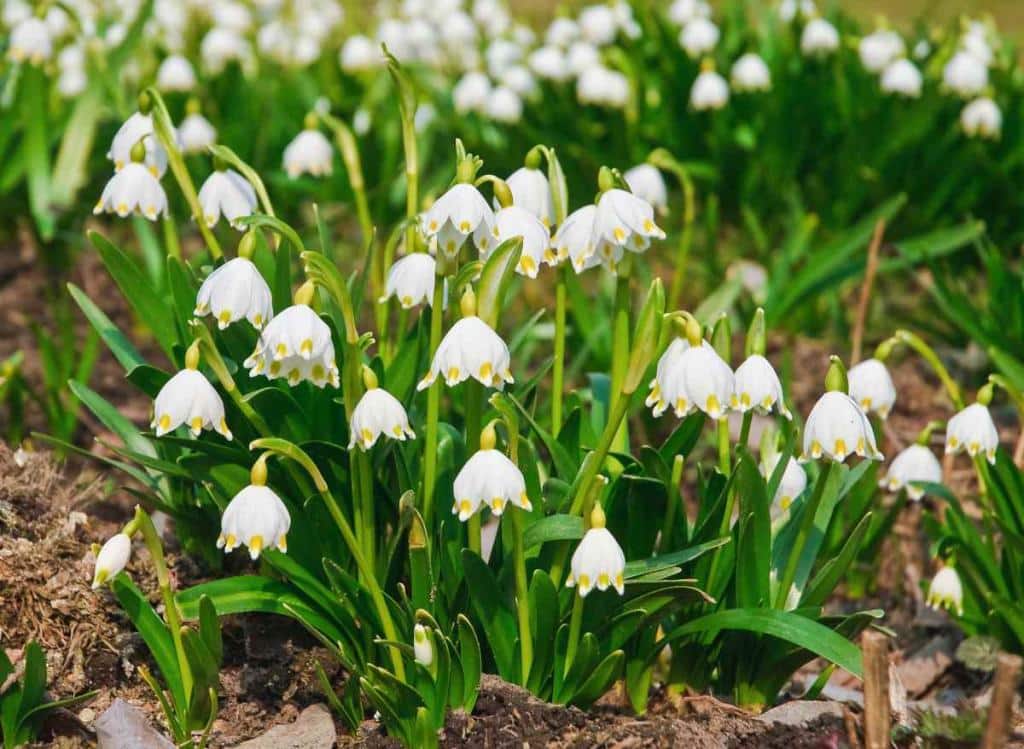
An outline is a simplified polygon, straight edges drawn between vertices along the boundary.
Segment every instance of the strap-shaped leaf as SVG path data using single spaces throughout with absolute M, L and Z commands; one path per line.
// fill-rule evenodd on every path
M 498 583 L 490 569 L 480 556 L 468 549 L 462 549 L 462 559 L 464 572 L 473 609 L 482 625 L 499 674 L 510 681 L 516 667 L 513 643 L 516 637 L 516 626 L 514 618 L 502 596 L 502 588 Z

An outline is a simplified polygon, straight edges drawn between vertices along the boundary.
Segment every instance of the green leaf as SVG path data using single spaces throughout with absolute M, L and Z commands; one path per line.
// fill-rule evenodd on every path
M 84 292 L 72 283 L 68 283 L 67 287 L 71 295 L 85 315 L 90 323 L 107 345 L 126 372 L 130 371 L 147 363 L 135 347 L 102 310 L 94 304 Z
M 201 596 L 199 603 L 199 633 L 215 662 L 219 664 L 223 658 L 223 643 L 219 621 L 216 609 L 211 599 L 207 596 Z
M 709 551 L 723 546 L 731 541 L 731 537 L 722 537 L 689 548 L 643 560 L 639 560 L 628 562 L 625 567 L 624 576 L 627 580 L 647 575 L 665 569 L 684 564 L 697 558 Z
M 460 647 L 459 652 L 464 683 L 463 690 L 463 708 L 468 713 L 472 713 L 478 695 L 482 669 L 482 657 L 478 638 L 468 618 L 460 613 L 457 618 L 457 628 Z
M 588 676 L 572 698 L 571 703 L 584 708 L 588 707 L 608 690 L 621 673 L 626 656 L 622 650 L 616 650 L 608 655 Z
M 862 541 L 871 524 L 872 515 L 869 511 L 861 520 L 847 539 L 838 555 L 825 564 L 810 582 L 799 603 L 803 607 L 823 605 L 833 593 L 845 574 L 849 566 L 860 550 Z
M 47 678 L 45 657 L 39 643 L 33 640 L 25 649 L 25 670 L 21 690 L 21 698 L 19 708 L 19 723 L 23 722 L 30 711 L 42 704 Z
M 513 237 L 501 243 L 488 257 L 480 276 L 476 291 L 478 315 L 482 320 L 493 328 L 497 328 L 497 320 L 503 305 L 502 301 L 510 281 L 514 276 L 515 269 L 521 255 L 523 243 L 522 237 Z
M 545 517 L 529 526 L 523 534 L 523 541 L 524 549 L 529 549 L 550 541 L 571 540 L 580 540 L 584 534 L 584 523 L 581 517 L 568 514 L 554 514 Z
M 469 592 L 469 597 L 475 612 L 482 625 L 499 673 L 505 680 L 511 680 L 515 667 L 515 654 L 513 643 L 516 637 L 516 626 L 514 618 L 502 596 L 502 589 L 489 568 L 479 555 L 468 549 L 462 549 L 463 568 Z
M 149 440 L 140 434 L 138 429 L 130 420 L 125 417 L 111 404 L 85 385 L 74 380 L 70 380 L 67 385 L 71 391 L 96 417 L 106 427 L 124 441 L 126 447 L 136 453 L 155 458 L 157 454 L 155 449 Z
M 557 591 L 549 575 L 544 570 L 534 570 L 528 593 L 530 605 L 531 628 L 534 641 L 533 659 L 530 673 L 527 680 L 527 688 L 535 694 L 539 694 L 545 680 L 549 675 L 552 662 L 554 643 L 551 633 L 557 630 L 559 622 L 559 605 Z

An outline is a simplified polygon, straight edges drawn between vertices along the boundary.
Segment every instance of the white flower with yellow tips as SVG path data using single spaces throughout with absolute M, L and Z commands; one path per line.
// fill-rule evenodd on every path
M 572 556 L 569 575 L 566 581 L 566 587 L 577 588 L 580 597 L 586 597 L 595 587 L 602 592 L 612 586 L 621 596 L 624 592 L 625 557 L 621 547 L 611 533 L 605 526 L 605 515 L 600 505 L 596 504 L 591 514 L 591 527 L 584 535 Z
M 251 558 L 256 561 L 264 549 L 275 548 L 283 553 L 287 551 L 286 536 L 290 528 L 291 519 L 287 508 L 275 492 L 266 486 L 266 468 L 262 458 L 254 466 L 251 473 L 251 483 L 236 494 L 224 512 L 221 521 L 221 531 L 216 545 L 227 553 L 243 545 L 247 547 Z
M 154 134 L 152 115 L 136 112 L 129 117 L 116 132 L 106 157 L 114 162 L 115 171 L 120 171 L 131 163 L 141 161 L 154 177 L 159 178 L 165 173 L 168 163 L 167 153 Z M 139 159 L 133 158 L 133 149 L 141 141 L 145 151 L 144 158 Z
M 422 229 L 427 238 L 437 237 L 439 251 L 449 258 L 456 256 L 466 240 L 471 234 L 478 242 L 480 237 L 489 235 L 492 239 L 497 239 L 494 213 L 486 200 L 477 188 L 470 182 L 459 182 L 447 190 L 428 210 L 422 218 Z
M 161 214 L 167 215 L 167 196 L 158 179 L 141 162 L 141 147 L 136 150 L 134 155 L 140 156 L 138 161 L 132 160 L 123 168 L 115 173 L 105 186 L 100 198 L 93 210 L 93 214 L 114 213 L 123 218 L 136 213 L 154 222 Z
M 220 396 L 203 374 L 198 371 L 199 357 L 198 349 L 194 343 L 186 354 L 186 367 L 168 380 L 160 390 L 155 399 L 151 425 L 155 430 L 158 438 L 186 424 L 193 437 L 198 437 L 204 429 L 215 431 L 231 441 L 232 435 L 226 424 L 224 406 Z
M 922 487 L 912 485 L 916 482 L 942 483 L 942 467 L 935 455 L 926 445 L 914 444 L 901 451 L 893 460 L 886 473 L 879 482 L 879 486 L 891 492 L 897 492 L 904 488 L 910 500 L 919 501 L 926 492 Z
M 836 462 L 842 462 L 851 455 L 881 460 L 882 456 L 876 446 L 874 434 L 870 422 L 858 403 L 846 393 L 837 390 L 824 393 L 812 409 L 805 423 L 803 445 L 803 460 L 826 458 Z
M 105 542 L 96 557 L 93 580 L 91 587 L 97 589 L 124 570 L 131 556 L 131 538 L 124 533 L 117 533 Z
M 524 476 L 515 463 L 499 450 L 495 449 L 496 437 L 493 425 L 488 425 L 481 434 L 480 447 L 466 462 L 454 480 L 453 493 L 454 500 L 452 511 L 463 523 L 483 506 L 488 506 L 494 515 L 500 516 L 510 504 L 526 511 L 532 511 L 532 504 L 528 498 Z
M 998 432 L 987 406 L 980 403 L 974 403 L 959 412 L 950 419 L 947 425 L 945 450 L 947 454 L 956 454 L 964 451 L 971 457 L 984 456 L 990 464 L 995 464 L 995 457 L 999 442 Z
M 792 415 L 784 403 L 782 388 L 778 375 L 769 361 L 761 354 L 752 354 L 735 370 L 734 393 L 730 401 L 731 409 L 744 413 L 752 410 L 761 414 L 767 414 L 774 408 L 787 419 L 792 419 Z
M 522 238 L 522 251 L 515 271 L 532 279 L 536 278 L 541 263 L 549 254 L 551 240 L 550 233 L 541 220 L 528 210 L 514 205 L 509 205 L 496 212 L 495 217 L 494 231 L 489 231 L 482 223 L 474 237 L 474 241 L 480 251 L 482 259 L 486 260 L 492 250 L 501 243 L 517 237 Z
M 350 450 L 358 444 L 364 451 L 370 449 L 382 435 L 400 441 L 415 438 L 415 433 L 410 426 L 407 413 L 400 401 L 387 391 L 379 387 L 376 376 L 370 368 L 364 367 L 363 376 L 366 391 L 353 409 L 350 424 Z
M 409 309 L 418 304 L 431 304 L 436 280 L 436 260 L 427 253 L 416 252 L 408 255 L 394 262 L 388 272 L 385 288 L 385 294 L 379 301 L 385 301 L 392 297 L 396 298 L 403 309 Z
M 945 566 L 937 573 L 931 581 L 926 599 L 926 605 L 933 609 L 945 609 L 954 613 L 958 616 L 963 616 L 963 588 L 959 575 L 952 566 Z
M 887 418 L 895 402 L 897 394 L 891 376 L 883 362 L 872 357 L 855 365 L 848 371 L 849 394 L 861 407 L 867 413 L 877 413 L 882 420 Z
M 194 314 L 199 317 L 212 315 L 217 322 L 218 328 L 222 330 L 238 320 L 247 319 L 258 331 L 273 318 L 272 296 L 269 286 L 256 266 L 247 258 L 241 256 L 228 261 L 213 271 L 204 281 L 198 292 Z

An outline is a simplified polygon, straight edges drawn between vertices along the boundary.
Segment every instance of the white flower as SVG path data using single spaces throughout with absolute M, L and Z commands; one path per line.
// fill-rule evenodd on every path
M 839 35 L 835 27 L 825 19 L 819 18 L 814 18 L 805 26 L 801 35 L 800 46 L 804 55 L 823 57 L 835 52 L 839 46 Z
M 221 531 L 216 545 L 228 554 L 240 545 L 248 547 L 251 559 L 256 560 L 265 548 L 276 548 L 283 553 L 287 551 L 286 535 L 290 528 L 291 519 L 287 508 L 277 494 L 268 487 L 260 484 L 250 484 L 237 493 L 224 512 L 221 521 Z
M 778 486 L 773 497 L 770 512 L 771 519 L 775 520 L 786 515 L 795 500 L 801 496 L 807 487 L 807 476 L 803 468 L 797 460 L 790 457 L 784 469 Z M 762 462 L 761 471 L 766 480 L 770 480 L 781 458 L 781 454 L 774 454 L 769 460 Z
M 28 62 L 34 65 L 40 65 L 51 58 L 53 51 L 53 46 L 50 29 L 44 21 L 33 16 L 29 16 L 16 24 L 10 33 L 7 57 L 15 63 Z
M 519 94 L 507 86 L 498 86 L 491 91 L 486 104 L 486 114 L 495 121 L 510 124 L 514 124 L 520 121 L 523 111 L 523 104 Z
M 859 404 L 865 413 L 877 413 L 882 420 L 887 418 L 896 399 L 896 390 L 888 370 L 881 361 L 871 358 L 859 363 L 851 368 L 848 373 L 849 393 L 850 397 Z
M 778 412 L 788 419 L 793 419 L 791 414 L 784 404 L 782 386 L 777 374 L 771 364 L 764 356 L 752 354 L 735 371 L 734 393 L 730 401 L 731 408 L 742 413 L 752 410 L 761 414 L 768 414 L 773 407 L 777 407 Z
M 590 43 L 583 41 L 579 41 L 573 43 L 568 49 L 566 57 L 566 64 L 573 75 L 578 76 L 591 69 L 601 67 L 600 57 L 600 53 L 598 49 Z
M 625 557 L 621 547 L 605 525 L 603 511 L 596 505 L 592 517 L 592 527 L 585 533 L 571 559 L 571 568 L 565 584 L 568 588 L 577 587 L 581 598 L 589 594 L 593 588 L 604 591 L 613 586 L 621 596 L 624 592 Z
M 937 458 L 929 448 L 923 445 L 913 444 L 902 451 L 894 458 L 886 474 L 879 482 L 879 486 L 895 493 L 905 488 L 909 498 L 916 501 L 921 499 L 926 491 L 922 487 L 912 485 L 912 482 L 942 483 L 942 468 Z
M 880 85 L 883 92 L 896 94 L 911 98 L 917 98 L 921 95 L 923 80 L 920 71 L 909 59 L 898 59 L 886 67 L 881 76 Z
M 994 465 L 996 451 L 999 445 L 999 436 L 988 407 L 979 403 L 974 403 L 953 416 L 947 424 L 945 450 L 947 454 L 956 454 L 966 451 L 970 457 L 983 456 Z
M 477 43 L 478 35 L 478 29 L 471 16 L 462 10 L 450 13 L 439 30 L 444 45 L 455 50 L 464 46 L 473 46 Z
M 578 17 L 579 29 L 582 37 L 587 41 L 598 46 L 604 46 L 614 41 L 617 31 L 617 25 L 615 15 L 612 9 L 606 5 L 592 5 L 583 8 Z
M 496 239 L 494 214 L 486 200 L 477 188 L 472 183 L 458 183 L 453 186 L 434 202 L 422 218 L 422 226 L 424 233 L 428 238 L 437 236 L 439 250 L 449 257 L 455 257 L 470 234 L 479 237 L 481 231 L 492 234 Z
M 396 261 L 389 270 L 386 282 L 386 294 L 380 301 L 395 297 L 404 309 L 409 309 L 418 304 L 432 304 L 433 293 L 436 280 L 436 260 L 427 253 L 417 252 L 408 255 Z
M 453 104 L 456 111 L 461 114 L 468 112 L 475 112 L 480 113 L 485 112 L 492 87 L 490 80 L 486 74 L 478 71 L 472 71 L 465 74 L 455 85 L 452 91 Z
M 630 95 L 629 80 L 623 74 L 600 65 L 596 65 L 587 69 L 580 74 L 577 83 L 577 98 L 581 104 L 594 104 L 619 109 L 624 108 L 629 99 Z
M 191 63 L 183 55 L 173 54 L 163 60 L 157 72 L 157 87 L 163 91 L 170 91 L 185 92 L 190 91 L 196 86 L 196 77 Z
M 960 115 L 961 127 L 968 136 L 992 139 L 998 139 L 1001 133 L 1002 119 L 1002 113 L 998 106 L 991 98 L 982 97 L 972 101 L 965 106 Z
M 229 441 L 233 437 L 226 424 L 224 406 L 220 396 L 204 375 L 194 368 L 186 367 L 168 380 L 158 393 L 154 403 L 151 427 L 155 428 L 158 438 L 186 424 L 193 437 L 198 437 L 204 429 L 216 431 Z
M 921 38 L 914 46 L 912 52 L 914 58 L 918 60 L 923 60 L 931 54 L 932 50 L 931 43 L 925 38 Z
M 202 212 L 201 219 L 211 228 L 215 226 L 222 213 L 232 227 L 240 231 L 246 228 L 237 222 L 239 218 L 250 216 L 256 207 L 257 199 L 254 189 L 242 175 L 231 169 L 213 171 L 203 184 L 198 194 L 198 199 Z
M 547 259 L 551 264 L 551 256 L 549 252 L 551 241 L 549 230 L 534 214 L 514 204 L 499 210 L 495 215 L 494 232 L 489 231 L 482 224 L 473 239 L 480 250 L 482 259 L 486 259 L 492 249 L 509 239 L 520 236 L 523 241 L 522 251 L 515 271 L 532 279 L 536 278 L 541 261 Z
M 536 82 L 532 74 L 528 68 L 522 65 L 514 65 L 505 70 L 499 78 L 503 86 L 511 90 L 521 97 L 527 97 L 532 95 L 536 89 Z
M 418 390 L 427 389 L 440 375 L 450 388 L 471 377 L 488 387 L 503 389 L 505 384 L 514 382 L 510 369 L 510 355 L 508 347 L 498 334 L 477 316 L 469 315 L 457 321 L 443 338 L 435 354 L 428 372 L 417 386 Z
M 145 148 L 145 165 L 156 178 L 162 177 L 167 167 L 167 153 L 154 134 L 152 116 L 136 112 L 127 119 L 118 130 L 113 139 L 106 157 L 114 162 L 115 171 L 119 171 L 131 162 L 131 150 L 141 140 Z
M 897 32 L 883 29 L 874 32 L 862 38 L 858 47 L 859 56 L 864 68 L 873 73 L 879 73 L 883 70 L 892 62 L 905 54 L 905 46 L 903 40 Z
M 731 69 L 730 76 L 733 88 L 739 92 L 768 91 L 771 87 L 771 77 L 769 69 L 761 56 L 755 53 L 746 53 L 736 60 Z
M 201 153 L 216 142 L 217 131 L 202 114 L 195 112 L 186 116 L 181 123 L 178 132 L 183 151 L 187 154 Z
M 248 41 L 235 31 L 221 27 L 213 27 L 204 36 L 200 45 L 200 54 L 205 68 L 210 72 L 216 74 L 222 71 L 228 62 L 235 61 L 243 65 L 251 56 L 251 49 Z
M 533 51 L 529 56 L 527 61 L 531 70 L 542 78 L 558 82 L 564 81 L 573 76 L 568 67 L 568 63 L 565 55 L 559 48 L 552 46 L 543 46 Z
M 956 52 L 943 68 L 943 81 L 945 86 L 954 93 L 963 98 L 969 98 L 980 95 L 988 84 L 988 68 L 974 56 L 966 52 Z
M 364 451 L 372 448 L 381 435 L 404 442 L 407 438 L 415 439 L 415 434 L 410 426 L 407 413 L 400 401 L 384 389 L 377 387 L 367 389 L 353 409 L 350 426 L 350 451 L 357 443 Z
M 479 450 L 470 457 L 455 478 L 453 491 L 454 501 L 452 513 L 458 515 L 459 520 L 465 522 L 484 505 L 489 506 L 494 515 L 500 516 L 509 504 L 519 507 L 526 511 L 532 510 L 532 505 L 527 495 L 525 481 L 522 472 L 505 454 L 495 448 Z
M 690 105 L 696 110 L 701 111 L 722 109 L 728 101 L 729 97 L 728 84 L 724 78 L 714 70 L 705 70 L 700 73 L 695 80 L 690 93 Z
M 524 54 L 524 48 L 519 44 L 509 39 L 494 39 L 487 47 L 485 54 L 487 72 L 494 78 L 498 78 L 507 68 L 520 62 Z
M 341 68 L 347 73 L 353 74 L 370 71 L 380 66 L 382 56 L 379 46 L 366 36 L 359 34 L 347 38 L 341 49 L 339 59 Z
M 706 17 L 710 16 L 711 12 L 710 6 L 703 0 L 674 0 L 668 9 L 668 14 L 669 20 L 676 25 L 681 27 L 698 17 Z
M 339 387 L 338 371 L 330 328 L 307 304 L 293 304 L 274 317 L 267 325 L 261 335 L 254 352 L 243 364 L 251 376 L 264 375 L 273 380 L 284 376 L 292 387 L 305 379 L 322 388 L 327 384 Z
M 105 187 L 100 199 L 94 208 L 94 214 L 105 213 L 114 213 L 123 218 L 134 212 L 154 221 L 162 214 L 167 215 L 167 196 L 156 177 L 140 163 L 129 162 L 124 168 L 114 174 Z
M 644 252 L 652 239 L 665 239 L 665 232 L 654 223 L 654 211 L 650 203 L 626 190 L 615 188 L 604 192 L 597 201 L 597 212 L 594 220 L 595 244 L 601 242 L 635 252 Z
M 802 460 L 825 458 L 841 463 L 852 454 L 871 459 L 881 460 L 883 455 L 877 449 L 871 425 L 859 404 L 848 395 L 840 391 L 828 391 L 821 396 L 811 411 L 805 423 Z
M 131 556 L 131 538 L 123 532 L 116 534 L 106 541 L 98 553 L 96 558 L 92 588 L 97 589 L 124 570 Z
M 578 38 L 580 32 L 578 24 L 570 18 L 555 18 L 550 24 L 545 34 L 545 40 L 546 44 L 564 48 L 568 46 Z
M 690 58 L 698 58 L 713 51 L 720 38 L 720 32 L 717 26 L 709 19 L 701 15 L 689 21 L 682 29 L 679 35 L 679 43 Z
M 625 172 L 623 176 L 632 193 L 653 206 L 663 216 L 667 211 L 668 196 L 666 184 L 660 171 L 651 164 L 643 163 L 631 168 Z
M 57 80 L 57 89 L 61 96 L 67 99 L 75 98 L 85 90 L 88 84 L 88 77 L 85 71 L 79 67 L 62 69 Z
M 960 45 L 963 50 L 976 58 L 987 67 L 992 64 L 994 54 L 988 36 L 988 31 L 984 23 L 973 21 L 960 41 Z
M 433 649 L 428 630 L 421 624 L 414 625 L 414 658 L 416 662 L 425 667 L 429 668 L 433 661 Z
M 673 407 L 676 417 L 681 418 L 698 409 L 716 420 L 725 416 L 735 391 L 734 374 L 728 365 L 708 342 L 702 340 L 699 347 L 680 340 L 677 344 L 673 342 L 659 361 L 655 378 L 651 384 L 651 390 L 645 402 L 655 417 L 662 415 L 669 407 Z
M 8 0 L 0 10 L 0 20 L 5 27 L 12 28 L 16 26 L 26 19 L 33 17 L 33 6 L 26 0 Z
M 554 219 L 553 199 L 549 183 L 543 171 L 525 166 L 519 168 L 508 177 L 506 182 L 512 194 L 513 204 L 528 211 L 538 218 L 545 226 L 550 227 Z
M 790 23 L 795 20 L 798 16 L 804 19 L 813 18 L 817 12 L 816 6 L 813 0 L 782 0 L 778 7 L 778 12 L 781 19 L 786 23 Z
M 552 265 L 569 258 L 577 273 L 595 266 L 601 262 L 601 258 L 596 252 L 594 233 L 595 220 L 597 215 L 597 206 L 591 204 L 580 208 L 568 215 L 559 227 L 552 241 L 551 255 L 546 257 L 548 264 Z
M 283 159 L 284 168 L 289 177 L 294 179 L 305 173 L 316 177 L 329 176 L 333 171 L 333 149 L 327 138 L 318 130 L 314 128 L 304 128 L 289 144 L 284 150 Z
M 959 575 L 952 566 L 945 566 L 935 575 L 930 584 L 925 604 L 932 609 L 946 609 L 957 614 L 957 616 L 963 616 L 963 589 Z
M 241 33 L 248 31 L 252 25 L 252 17 L 247 7 L 239 2 L 227 2 L 221 0 L 210 7 L 212 18 L 215 25 Z
M 194 315 L 201 317 L 210 314 L 217 320 L 218 328 L 222 330 L 238 320 L 247 319 L 258 331 L 273 318 L 272 299 L 270 288 L 253 262 L 245 257 L 237 257 L 216 268 L 204 281 L 198 292 Z

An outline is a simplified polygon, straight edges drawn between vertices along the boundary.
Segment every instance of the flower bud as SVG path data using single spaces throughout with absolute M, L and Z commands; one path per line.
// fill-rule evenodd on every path
M 844 393 L 848 393 L 849 388 L 846 370 L 845 366 L 840 358 L 835 355 L 831 355 L 829 368 L 825 380 L 825 386 L 826 390 L 832 392 L 836 391 Z
M 414 655 L 416 662 L 425 667 L 429 668 L 433 662 L 433 647 L 430 638 L 430 633 L 428 629 L 420 624 L 416 624 L 414 628 Z
M 131 538 L 124 533 L 118 533 L 109 539 L 102 547 L 97 555 L 92 588 L 97 589 L 106 582 L 114 577 L 124 570 L 131 556 Z

